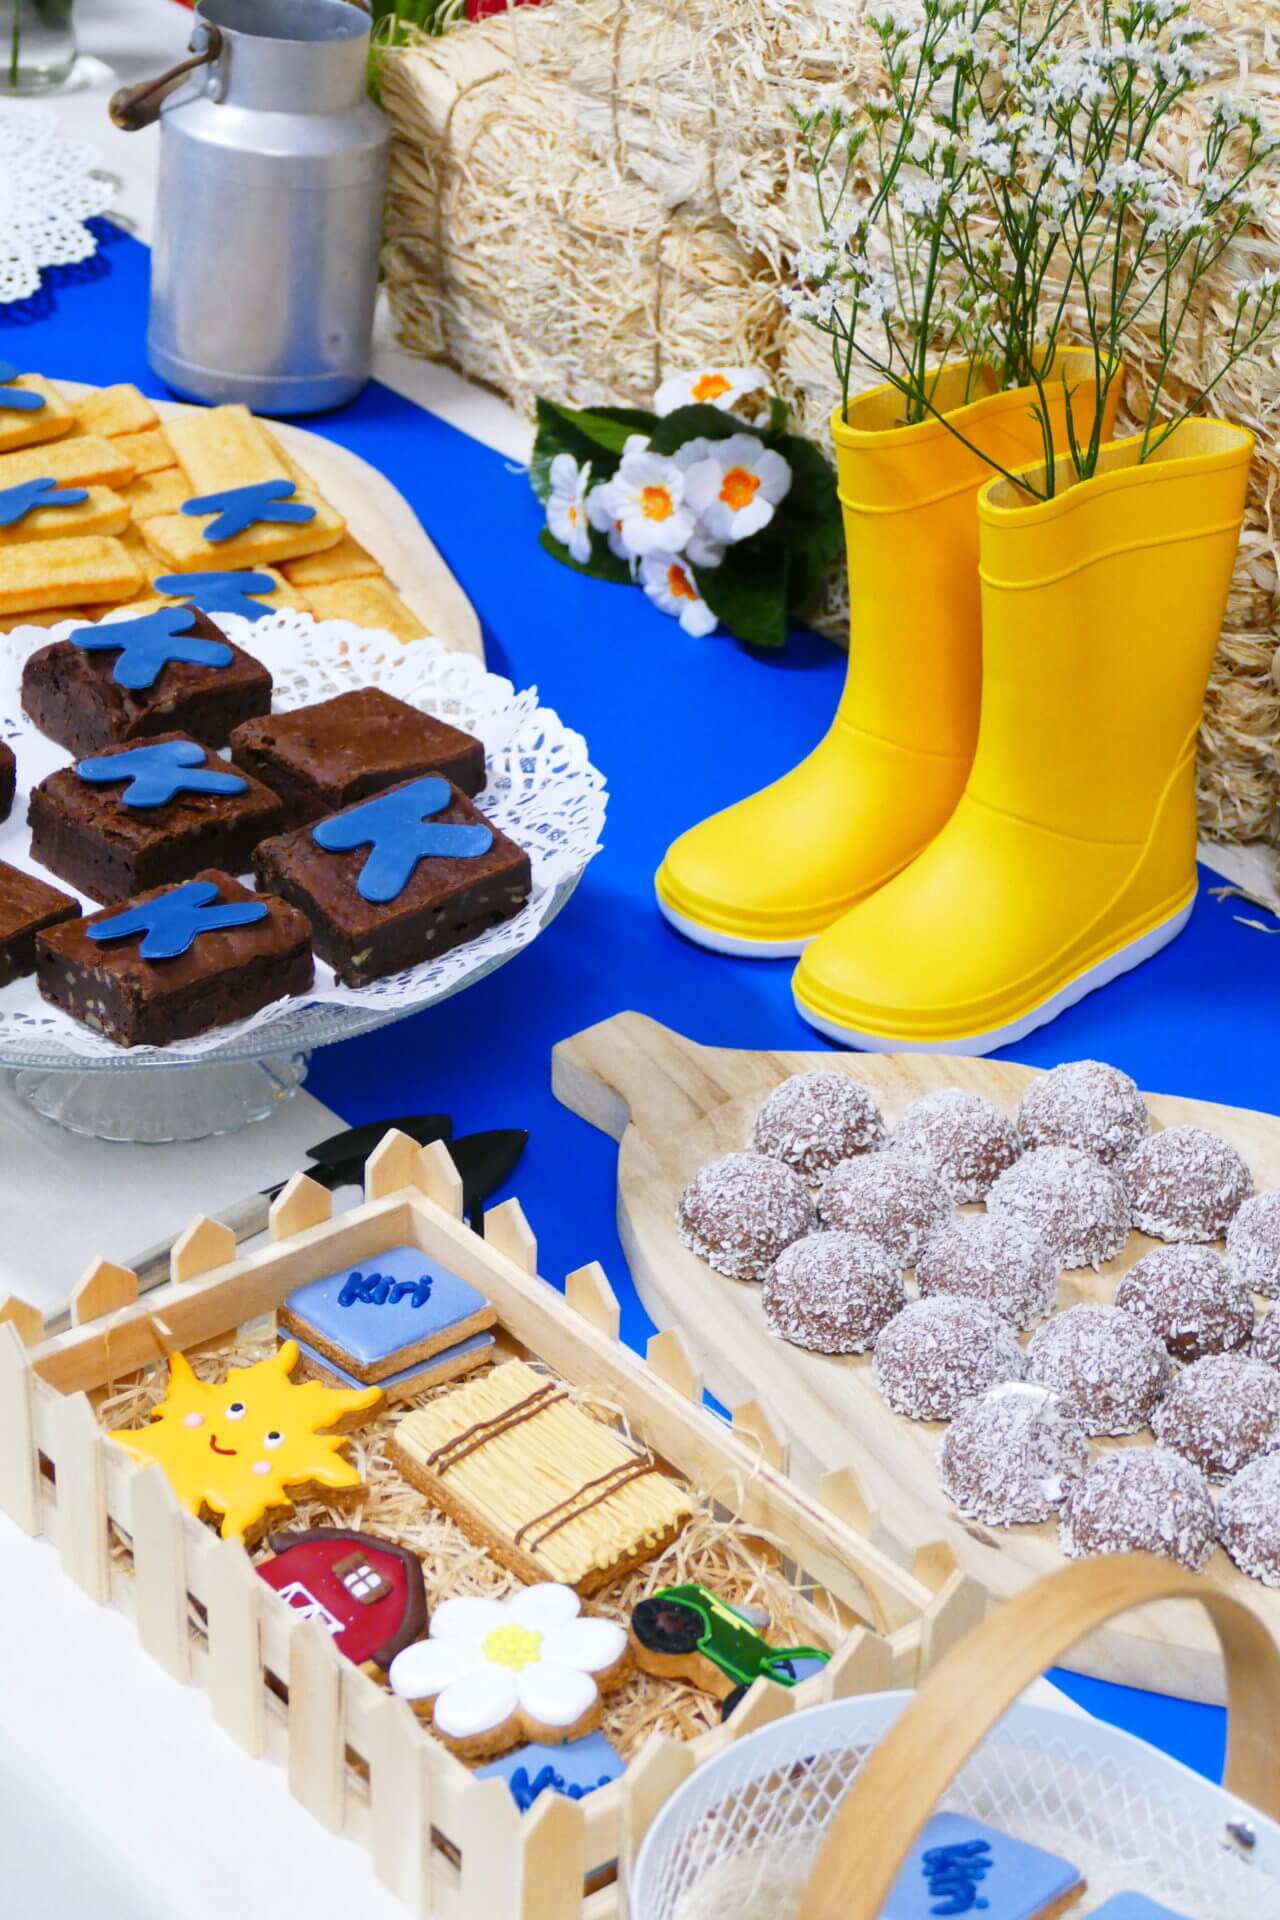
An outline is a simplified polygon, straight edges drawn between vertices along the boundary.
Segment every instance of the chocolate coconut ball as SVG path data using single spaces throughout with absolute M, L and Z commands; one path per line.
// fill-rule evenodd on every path
M 1150 1119 L 1139 1089 L 1129 1076 L 1104 1062 L 1085 1060 L 1060 1065 L 1035 1080 L 1025 1093 L 1018 1111 L 1018 1128 L 1028 1149 L 1056 1146 L 1075 1146 L 1106 1166 L 1123 1160 L 1150 1132 Z
M 761 1280 L 785 1247 L 814 1228 L 816 1221 L 810 1194 L 799 1176 L 780 1161 L 745 1153 L 732 1153 L 702 1167 L 682 1193 L 677 1208 L 677 1226 L 682 1242 L 718 1272 L 739 1280 Z
M 787 1246 L 764 1278 L 761 1301 L 770 1332 L 799 1346 L 826 1353 L 857 1353 L 871 1349 L 879 1332 L 907 1303 L 901 1270 L 882 1246 L 863 1235 L 842 1231 L 811 1233 Z
M 1254 1325 L 1254 1304 L 1248 1288 L 1232 1277 L 1224 1260 L 1209 1246 L 1173 1244 L 1157 1248 L 1136 1262 L 1120 1282 L 1113 1304 L 1141 1320 L 1164 1345 L 1174 1359 L 1188 1364 L 1208 1354 L 1240 1349 L 1249 1343 Z
M 1072 1404 L 1051 1391 L 1026 1381 L 1009 1381 L 996 1385 L 961 1408 L 948 1428 L 938 1455 L 939 1479 L 943 1489 L 962 1515 L 987 1525 L 1000 1526 L 1043 1521 L 1061 1508 L 1069 1488 L 1088 1466 L 1088 1446 L 1083 1426 Z
M 1280 1452 L 1254 1459 L 1231 1478 L 1221 1494 L 1218 1507 L 1219 1536 L 1228 1553 L 1243 1572 L 1271 1587 L 1280 1587 Z
M 1280 1371 L 1280 1313 L 1274 1305 L 1263 1316 L 1257 1324 L 1250 1348 L 1250 1356 Z
M 1138 1147 L 1124 1168 L 1133 1226 L 1157 1239 L 1179 1242 L 1211 1242 L 1224 1236 L 1235 1214 L 1253 1191 L 1252 1176 L 1238 1153 L 1225 1140 L 1198 1126 L 1180 1125 L 1153 1134 Z
M 966 1402 L 1002 1381 L 1020 1379 L 1025 1371 L 1025 1356 L 1006 1322 L 986 1308 L 969 1301 L 941 1297 L 911 1302 L 882 1330 L 875 1344 L 874 1368 L 877 1385 L 891 1410 L 921 1420 L 947 1420 Z
M 921 1297 L 944 1295 L 972 1299 L 994 1311 L 1017 1328 L 1030 1329 L 1055 1307 L 1059 1262 L 1050 1244 L 1015 1220 L 988 1216 L 958 1217 L 938 1227 L 928 1238 L 916 1264 L 916 1279 Z
M 1151 1420 L 1158 1441 L 1194 1462 L 1210 1480 L 1224 1480 L 1256 1458 L 1280 1448 L 1280 1373 L 1260 1360 L 1236 1354 L 1212 1354 L 1191 1364 L 1173 1381 Z
M 1083 1303 L 1051 1318 L 1035 1336 L 1028 1351 L 1028 1378 L 1067 1397 L 1077 1409 L 1088 1434 L 1120 1435 L 1135 1432 L 1146 1426 L 1169 1374 L 1169 1359 L 1161 1342 L 1146 1326 L 1117 1307 Z
M 877 1105 L 866 1089 L 850 1076 L 834 1071 L 813 1071 L 792 1076 L 773 1091 L 759 1109 L 753 1126 L 752 1143 L 755 1152 L 784 1161 L 812 1183 L 840 1162 L 878 1149 L 885 1144 L 886 1130 Z
M 1245 1199 L 1231 1220 L 1226 1232 L 1226 1257 L 1232 1273 L 1253 1292 L 1273 1296 L 1280 1293 L 1280 1192 L 1280 1188 L 1266 1190 Z
M 928 1234 L 952 1212 L 952 1203 L 944 1185 L 930 1170 L 895 1153 L 883 1152 L 845 1162 L 831 1171 L 816 1197 L 818 1212 L 825 1226 L 865 1235 L 882 1245 L 901 1267 L 913 1267 Z
M 1023 1147 L 1012 1121 L 993 1102 L 978 1094 L 953 1087 L 929 1092 L 910 1105 L 902 1117 L 892 1139 L 895 1150 L 928 1166 L 944 1184 L 954 1201 L 960 1204 L 984 1200 L 996 1178 L 1018 1159 Z
M 1014 1220 L 1040 1235 L 1057 1250 L 1065 1267 L 1100 1266 L 1121 1250 L 1128 1235 L 1128 1205 L 1124 1189 L 1116 1175 L 1077 1147 L 1049 1146 L 1027 1153 L 997 1180 L 987 1200 L 991 1217 Z
M 1105 1452 L 1067 1492 L 1058 1538 L 1064 1554 L 1079 1558 L 1141 1550 L 1171 1559 L 1193 1571 L 1201 1570 L 1213 1550 L 1216 1530 L 1213 1502 L 1203 1475 L 1187 1460 L 1163 1447 L 1134 1447 Z

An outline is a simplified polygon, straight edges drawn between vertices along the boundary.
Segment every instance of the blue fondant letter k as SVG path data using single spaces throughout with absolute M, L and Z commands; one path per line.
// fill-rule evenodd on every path
M 371 849 L 356 883 L 359 894 L 372 904 L 396 900 L 407 885 L 420 861 L 426 858 L 476 858 L 489 851 L 494 836 L 488 826 L 435 823 L 429 818 L 448 806 L 451 796 L 450 784 L 437 776 L 428 776 L 381 795 L 321 822 L 312 832 L 315 843 L 329 852 L 348 852 L 367 844 Z

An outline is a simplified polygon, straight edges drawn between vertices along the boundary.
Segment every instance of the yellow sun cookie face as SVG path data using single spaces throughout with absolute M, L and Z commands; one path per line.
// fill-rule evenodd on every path
M 289 1378 L 298 1360 L 298 1345 L 289 1340 L 267 1359 L 251 1367 L 230 1370 L 224 1383 L 209 1384 L 199 1381 L 182 1354 L 171 1354 L 168 1388 L 147 1429 L 115 1431 L 110 1435 L 143 1463 L 159 1462 L 182 1505 L 198 1516 L 204 1508 L 221 1517 L 221 1537 L 240 1539 L 271 1510 L 293 1506 L 286 1488 L 310 1484 L 335 1490 L 360 1486 L 359 1472 L 341 1456 L 344 1435 L 321 1432 L 355 1413 L 373 1410 L 382 1400 L 381 1389 L 331 1389 L 310 1380 L 295 1386 Z

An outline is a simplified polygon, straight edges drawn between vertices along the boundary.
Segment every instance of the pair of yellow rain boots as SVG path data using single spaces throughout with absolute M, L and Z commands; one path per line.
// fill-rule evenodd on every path
M 720 952 L 759 957 L 800 954 L 793 987 L 800 1014 L 829 1037 L 858 1048 L 982 1054 L 1014 1041 L 1163 946 L 1184 926 L 1195 896 L 1194 742 L 1239 540 L 1252 437 L 1221 421 L 1186 422 L 1141 466 L 1137 440 L 1110 442 L 1113 385 L 1098 474 L 1036 503 L 991 470 L 1035 467 L 1042 442 L 1031 389 L 966 396 L 963 368 L 941 373 L 934 401 L 983 459 L 935 419 L 904 427 L 895 389 L 867 392 L 833 420 L 853 608 L 849 668 L 839 709 L 825 740 L 786 777 L 687 832 L 670 849 L 655 881 L 660 910 L 686 936 Z M 1089 432 L 1096 398 L 1091 355 L 1059 351 L 1050 389 L 1055 445 L 1065 444 L 1063 382 L 1069 384 L 1077 433 Z

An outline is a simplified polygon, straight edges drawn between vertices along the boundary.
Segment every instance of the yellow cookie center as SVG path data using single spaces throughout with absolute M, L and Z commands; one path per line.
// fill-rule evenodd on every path
M 700 377 L 693 385 L 691 391 L 694 401 L 701 404 L 715 401 L 730 389 L 730 382 L 719 373 L 708 373 Z
M 670 494 L 666 487 L 652 484 L 642 489 L 642 509 L 645 517 L 660 522 L 671 516 L 674 510 Z
M 735 511 L 741 510 L 751 502 L 760 485 L 760 480 L 756 475 L 741 467 L 734 467 L 725 473 L 719 498 Z
M 492 1664 L 518 1672 L 540 1659 L 543 1635 L 515 1624 L 497 1628 L 487 1636 L 483 1644 L 484 1657 Z

